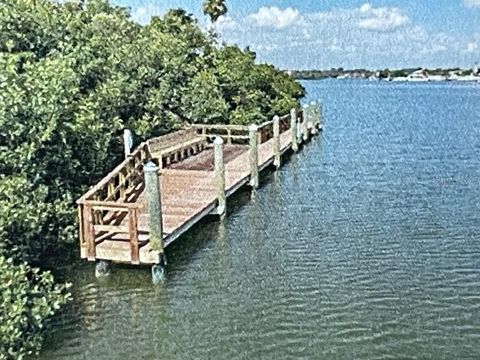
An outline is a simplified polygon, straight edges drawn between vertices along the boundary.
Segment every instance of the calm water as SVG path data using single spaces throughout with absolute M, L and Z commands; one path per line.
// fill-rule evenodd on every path
M 161 287 L 151 285 L 149 270 L 115 268 L 109 280 L 96 281 L 92 264 L 77 263 L 66 275 L 75 283 L 75 302 L 55 321 L 57 326 L 49 338 L 42 359 L 404 359 L 480 359 L 480 84 L 391 84 L 343 81 L 305 82 L 310 98 L 321 99 L 325 107 L 325 131 L 283 167 L 280 172 L 266 176 L 255 198 L 251 200 L 247 190 L 230 201 L 230 215 L 223 224 L 214 221 L 202 224 L 169 251 L 168 281 Z

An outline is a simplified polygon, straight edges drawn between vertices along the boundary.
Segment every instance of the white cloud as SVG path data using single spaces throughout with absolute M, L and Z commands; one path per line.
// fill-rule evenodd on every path
M 480 0 L 463 0 L 464 5 L 467 7 L 480 7 Z
M 220 16 L 222 17 L 218 18 L 214 25 L 217 31 L 221 32 L 226 31 L 231 31 L 236 30 L 239 28 L 238 24 L 232 17 L 228 16 Z
M 372 8 L 372 6 L 370 4 L 366 3 L 365 4 L 361 6 L 359 10 L 361 11 L 359 12 L 365 13 L 369 12 Z
M 166 9 L 160 7 L 155 5 L 151 3 L 136 8 L 132 11 L 131 16 L 133 20 L 143 25 L 144 25 L 150 22 L 152 16 L 158 16 L 163 15 L 166 11 Z
M 356 8 L 335 9 L 313 13 L 301 13 L 294 10 L 295 16 L 288 16 L 289 21 L 278 21 L 277 11 L 263 10 L 242 18 L 234 18 L 235 27 L 228 25 L 221 33 L 222 39 L 228 42 L 235 42 L 242 46 L 248 46 L 257 53 L 259 61 L 270 62 L 287 69 L 329 68 L 334 67 L 357 68 L 363 67 L 370 68 L 396 67 L 461 66 L 472 64 L 480 57 L 480 34 L 473 36 L 450 35 L 431 32 L 419 24 L 414 23 L 402 9 L 394 7 L 376 7 L 368 3 Z M 281 13 L 286 12 L 277 8 Z
M 389 8 L 385 7 L 381 8 L 374 8 L 369 4 L 365 4 L 359 8 L 362 19 L 358 21 L 358 26 L 363 29 L 382 32 L 395 30 L 409 23 L 410 21 L 408 17 L 398 8 Z
M 285 9 L 281 9 L 275 6 L 270 7 L 261 7 L 257 13 L 252 14 L 247 18 L 255 25 L 261 27 L 267 27 L 271 28 L 280 29 L 288 27 L 301 22 L 302 21 L 302 17 L 299 10 L 289 7 Z
M 473 52 L 477 50 L 478 49 L 478 45 L 475 43 L 472 42 L 467 44 L 467 52 Z

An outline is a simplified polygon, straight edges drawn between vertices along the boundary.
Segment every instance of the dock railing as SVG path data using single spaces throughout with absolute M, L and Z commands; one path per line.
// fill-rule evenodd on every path
M 221 137 L 226 145 L 248 145 L 252 150 L 252 139 L 256 139 L 253 143 L 255 147 L 277 136 L 273 151 L 277 156 L 276 167 L 280 166 L 279 135 L 295 126 L 292 142 L 297 146 L 296 140 L 301 135 L 301 130 L 310 126 L 307 122 L 318 121 L 320 126 L 320 116 L 312 116 L 311 111 L 316 111 L 307 107 L 299 110 L 293 109 L 291 113 L 266 122 L 256 127 L 256 132 L 251 132 L 251 126 L 240 125 L 198 124 L 189 125 L 183 130 L 148 140 L 140 144 L 135 151 L 127 155 L 125 160 L 94 186 L 77 201 L 80 231 L 81 256 L 91 261 L 96 261 L 96 246 L 105 240 L 110 239 L 114 236 L 120 240 L 129 241 L 131 257 L 130 264 L 140 264 L 139 247 L 139 216 L 141 203 L 137 201 L 145 189 L 144 165 L 148 162 L 153 162 L 160 169 L 195 155 L 213 146 L 214 139 Z M 148 236 L 143 236 L 142 241 L 148 241 Z M 320 114 L 321 109 L 316 108 Z
M 144 142 L 119 165 L 77 201 L 79 217 L 81 250 L 86 252 L 81 255 L 92 261 L 95 260 L 95 246 L 113 232 L 129 234 L 133 263 L 138 263 L 138 205 L 136 201 L 144 189 L 143 163 L 151 159 L 148 143 Z M 128 227 L 120 226 L 126 217 L 128 217 Z

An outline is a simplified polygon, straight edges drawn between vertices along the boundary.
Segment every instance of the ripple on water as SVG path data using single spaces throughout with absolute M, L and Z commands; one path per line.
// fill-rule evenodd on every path
M 310 96 L 323 99 L 326 121 L 325 132 L 287 162 L 278 174 L 267 176 L 253 201 L 242 194 L 232 200 L 234 210 L 224 223 L 203 223 L 169 251 L 168 279 L 162 287 L 152 287 L 148 268 L 141 271 L 115 267 L 111 279 L 95 281 L 91 265 L 73 274 L 75 301 L 54 321 L 55 329 L 48 339 L 42 359 L 296 359 L 480 359 L 480 225 L 478 218 L 480 203 L 480 139 L 474 131 L 479 128 L 478 87 L 451 84 L 426 86 L 325 81 L 306 83 Z

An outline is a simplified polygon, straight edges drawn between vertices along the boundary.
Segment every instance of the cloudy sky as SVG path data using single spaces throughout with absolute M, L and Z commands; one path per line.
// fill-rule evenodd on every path
M 246 0 L 226 0 L 230 12 L 215 25 L 223 41 L 251 47 L 258 55 L 259 60 L 273 63 L 284 69 L 325 69 L 333 67 L 360 68 L 440 67 L 454 66 L 471 67 L 476 61 L 480 61 L 480 0 L 370 0 Z M 203 26 L 207 26 L 207 21 L 200 11 L 203 0 L 111 0 L 117 4 L 130 7 L 134 19 L 142 23 L 147 23 L 152 15 L 162 15 L 167 9 L 181 7 L 194 14 Z

